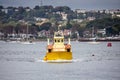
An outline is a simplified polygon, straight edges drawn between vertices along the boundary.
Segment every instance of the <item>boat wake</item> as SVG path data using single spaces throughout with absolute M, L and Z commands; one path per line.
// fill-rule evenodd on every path
M 71 63 L 84 61 L 82 59 L 78 59 L 68 60 L 47 60 L 49 61 L 39 60 L 40 59 L 36 60 L 36 62 L 40 62 L 51 63 Z
M 27 44 L 25 45 L 36 44 L 32 42 L 33 43 L 29 42 L 21 42 L 21 44 Z
M 39 62 L 48 63 L 77 63 L 86 62 L 97 61 L 110 60 L 116 60 L 112 58 L 102 58 L 98 57 L 100 58 L 86 58 L 88 59 L 84 58 L 82 59 L 78 59 L 66 60 L 52 60 L 46 61 L 38 59 L 38 61 L 36 58 L 35 62 Z
M 41 59 L 37 58 L 12 58 L 0 57 L 0 61 L 9 61 L 22 62 L 34 62 L 47 63 L 69 63 L 80 62 L 84 61 L 82 59 L 78 59 L 66 60 L 51 60 L 45 61 Z
M 87 42 L 90 44 L 99 44 L 100 42 L 93 41 L 91 42 Z
M 0 61 L 9 61 L 22 62 L 30 62 L 35 63 L 33 62 L 44 63 L 76 63 L 87 62 L 96 61 L 109 60 L 120 60 L 118 57 L 118 59 L 110 58 L 89 58 L 85 59 L 87 58 L 79 59 L 65 60 L 53 60 L 45 61 L 41 59 L 37 58 L 36 59 L 32 58 L 8 58 L 0 57 Z

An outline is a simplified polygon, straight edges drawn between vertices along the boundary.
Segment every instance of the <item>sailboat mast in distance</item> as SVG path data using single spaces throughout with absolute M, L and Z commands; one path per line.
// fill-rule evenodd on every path
M 43 6 L 43 2 L 44 1 L 40 0 L 40 6 Z

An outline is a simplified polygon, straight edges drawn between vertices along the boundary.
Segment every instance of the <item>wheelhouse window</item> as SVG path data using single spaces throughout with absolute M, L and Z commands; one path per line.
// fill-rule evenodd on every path
M 60 40 L 57 41 L 60 42 Z
M 63 39 L 61 39 L 61 42 L 63 42 Z
M 56 38 L 55 41 L 56 43 Z

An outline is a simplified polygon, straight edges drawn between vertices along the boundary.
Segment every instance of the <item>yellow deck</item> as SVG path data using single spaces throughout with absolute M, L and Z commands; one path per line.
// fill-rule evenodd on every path
M 72 52 L 71 48 L 70 39 L 69 40 L 68 39 L 69 43 L 65 45 L 64 41 L 64 37 L 63 33 L 62 33 L 58 31 L 59 32 L 55 32 L 54 35 L 54 39 L 52 44 L 49 44 L 49 38 L 48 40 L 47 51 L 45 56 L 43 60 L 45 61 L 49 61 L 52 60 L 50 61 L 57 60 L 72 60 Z
M 61 51 L 55 51 L 57 52 L 52 52 L 48 53 L 50 52 L 46 53 L 46 56 L 44 58 L 45 61 L 50 60 L 72 60 L 72 52 L 61 52 L 63 51 L 59 52 Z

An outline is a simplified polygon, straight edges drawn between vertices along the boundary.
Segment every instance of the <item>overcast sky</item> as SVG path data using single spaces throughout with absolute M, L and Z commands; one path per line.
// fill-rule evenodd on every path
M 43 5 L 53 5 L 54 7 L 57 6 L 68 6 L 72 9 L 86 9 L 90 10 L 97 9 L 120 9 L 120 0 L 42 0 Z M 0 0 L 0 5 L 3 5 L 4 7 L 13 6 L 13 7 L 24 6 L 24 7 L 28 6 L 32 8 L 36 5 L 40 5 L 41 4 L 41 0 Z

